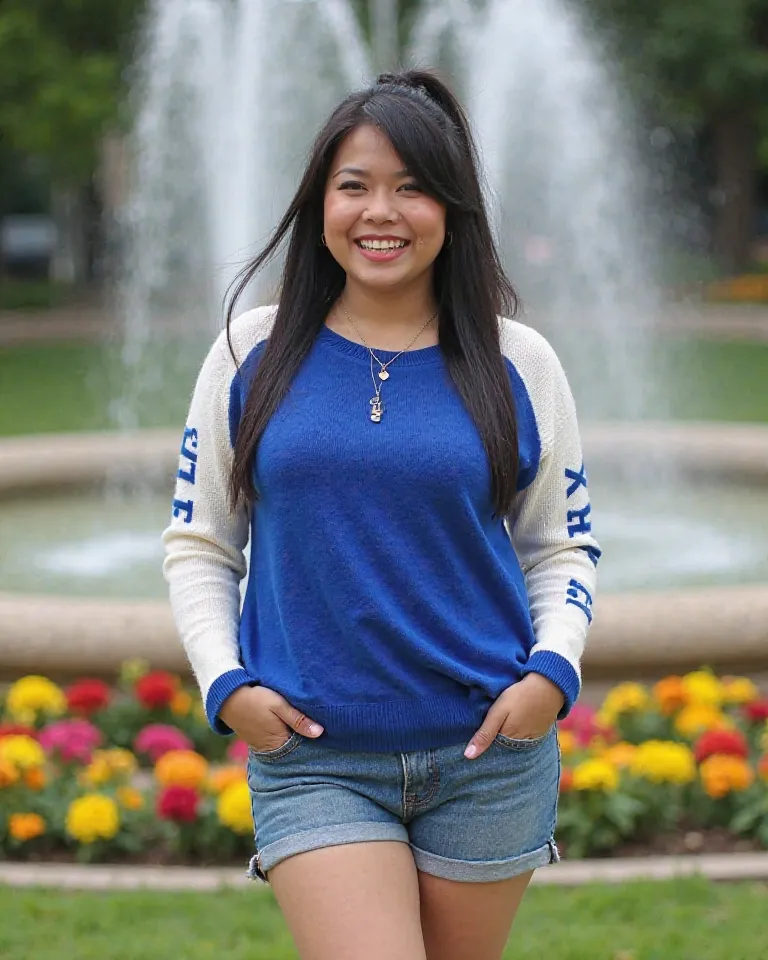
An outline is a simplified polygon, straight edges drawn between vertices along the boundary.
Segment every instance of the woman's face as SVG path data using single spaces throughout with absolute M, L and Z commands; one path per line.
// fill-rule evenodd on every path
M 369 287 L 389 288 L 431 276 L 431 268 L 445 241 L 446 208 L 438 201 L 421 192 L 415 179 L 409 174 L 387 138 L 374 126 L 364 125 L 353 130 L 341 143 L 331 166 L 324 199 L 324 232 L 328 249 L 347 274 L 347 278 Z

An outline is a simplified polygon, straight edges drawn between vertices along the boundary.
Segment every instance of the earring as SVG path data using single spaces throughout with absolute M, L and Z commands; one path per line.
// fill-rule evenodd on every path
M 451 246 L 453 242 L 453 234 L 450 230 L 447 234 L 448 239 L 446 244 L 447 246 Z
M 322 233 L 321 236 L 321 242 L 324 247 L 327 247 L 327 244 L 326 239 L 324 233 Z

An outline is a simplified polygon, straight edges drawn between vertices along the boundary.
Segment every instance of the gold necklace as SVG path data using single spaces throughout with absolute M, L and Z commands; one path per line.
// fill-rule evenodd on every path
M 340 305 L 345 316 L 357 335 L 369 352 L 372 382 L 374 389 L 374 396 L 369 403 L 371 408 L 370 419 L 374 422 L 380 422 L 385 408 L 381 396 L 382 384 L 377 382 L 373 364 L 374 358 L 379 365 L 378 377 L 380 381 L 386 381 L 390 376 L 387 368 L 413 345 L 420 335 L 437 316 L 437 311 L 427 320 L 404 349 L 400 351 L 386 362 L 382 362 L 377 356 L 355 324 L 341 299 Z

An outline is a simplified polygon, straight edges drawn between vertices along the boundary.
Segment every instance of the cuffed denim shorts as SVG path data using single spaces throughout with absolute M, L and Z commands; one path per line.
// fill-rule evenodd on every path
M 358 842 L 397 841 L 409 844 L 419 871 L 456 881 L 485 882 L 506 879 L 559 860 L 554 838 L 561 759 L 554 725 L 545 736 L 531 740 L 518 740 L 499 735 L 485 753 L 471 761 L 462 756 L 467 743 L 405 753 L 341 752 L 295 733 L 284 745 L 268 753 L 249 752 L 248 771 L 256 845 L 248 876 L 266 881 L 268 872 L 286 858 L 320 848 Z

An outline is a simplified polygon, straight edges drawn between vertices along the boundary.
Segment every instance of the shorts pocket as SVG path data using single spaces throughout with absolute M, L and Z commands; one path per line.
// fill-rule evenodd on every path
M 286 742 L 279 747 L 269 751 L 261 752 L 255 750 L 249 746 L 249 759 L 259 762 L 265 763 L 274 762 L 282 759 L 293 752 L 301 743 L 303 738 L 299 733 L 294 731 Z
M 551 736 L 554 729 L 554 726 L 543 735 L 539 737 L 527 739 L 523 739 L 511 738 L 499 733 L 493 741 L 506 749 L 520 751 L 530 750 L 535 748 L 543 743 Z

